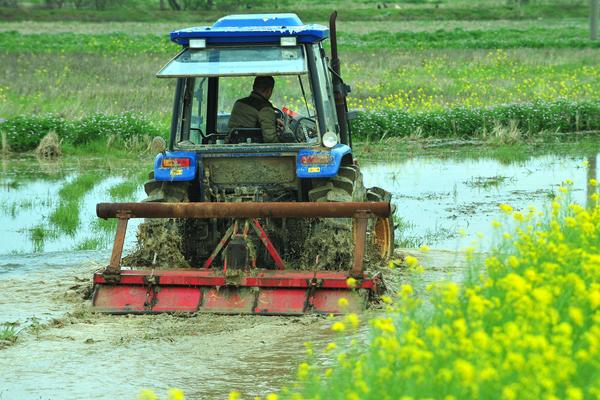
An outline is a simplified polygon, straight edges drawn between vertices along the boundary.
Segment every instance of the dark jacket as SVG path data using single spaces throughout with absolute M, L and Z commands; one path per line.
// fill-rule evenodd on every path
M 234 105 L 231 114 L 228 125 L 229 131 L 236 128 L 261 128 L 264 142 L 269 143 L 279 142 L 276 129 L 276 119 L 275 110 L 273 106 L 267 99 L 257 92 L 253 91 L 250 96 L 237 100 Z

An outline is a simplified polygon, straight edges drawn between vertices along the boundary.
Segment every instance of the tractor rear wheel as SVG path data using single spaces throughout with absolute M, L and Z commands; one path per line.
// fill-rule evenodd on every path
M 323 182 L 319 181 L 317 186 L 308 192 L 309 201 L 327 201 L 331 202 L 342 201 L 352 201 L 356 202 L 367 201 L 391 201 L 391 194 L 380 187 L 364 188 L 362 174 L 358 166 L 354 165 L 340 166 L 338 175 Z M 332 266 L 345 264 L 351 261 L 353 249 L 352 228 L 352 220 L 345 218 L 325 219 L 314 225 L 310 235 L 305 242 L 306 251 L 311 253 L 316 244 L 320 244 L 320 251 L 327 253 L 324 257 L 326 262 Z M 374 258 L 385 261 L 392 257 L 394 246 L 394 230 L 392 217 L 370 220 L 367 236 L 367 258 Z M 327 238 L 334 242 L 332 247 L 326 242 Z

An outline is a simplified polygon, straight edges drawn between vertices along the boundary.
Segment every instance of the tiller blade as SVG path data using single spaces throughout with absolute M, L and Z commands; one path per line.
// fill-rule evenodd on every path
M 118 218 L 117 233 L 109 266 L 94 275 L 93 309 L 100 312 L 113 313 L 204 312 L 232 314 L 297 315 L 308 313 L 336 314 L 365 308 L 370 298 L 378 293 L 383 287 L 380 274 L 369 276 L 363 269 L 367 224 L 370 217 L 390 217 L 390 204 L 385 202 L 303 203 L 299 202 L 257 203 L 101 203 L 97 205 L 97 215 L 102 218 Z M 121 269 L 121 259 L 127 223 L 130 218 L 245 218 L 246 231 L 252 227 L 275 262 L 277 270 L 257 268 L 227 268 L 227 263 L 221 268 L 211 266 L 217 255 L 232 241 L 237 246 L 243 235 L 238 233 L 238 220 L 233 224 L 202 268 L 186 269 Z M 349 271 L 309 271 L 285 270 L 284 262 L 258 221 L 262 217 L 352 218 L 355 245 L 353 265 Z M 348 301 L 340 302 L 341 297 Z
M 96 273 L 94 277 L 95 290 L 93 300 L 93 306 L 96 311 L 111 313 L 204 312 L 235 314 L 296 315 L 313 312 L 326 314 L 331 313 L 336 314 L 347 311 L 355 311 L 365 308 L 370 293 L 379 289 L 381 280 L 379 276 L 357 280 L 353 288 L 347 284 L 348 273 L 344 272 L 323 271 L 315 273 L 311 272 L 268 270 L 258 269 L 246 274 L 224 276 L 222 271 L 208 269 L 173 269 L 169 270 L 123 270 L 119 276 L 106 275 L 100 272 Z M 340 298 L 348 299 L 348 304 L 342 307 L 338 304 Z

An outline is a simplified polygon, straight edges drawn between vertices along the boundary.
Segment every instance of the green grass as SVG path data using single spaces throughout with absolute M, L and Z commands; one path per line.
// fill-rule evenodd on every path
M 130 181 L 128 180 L 115 185 L 108 189 L 109 194 L 112 200 L 117 201 L 133 200 L 133 196 L 136 191 L 140 188 L 140 183 L 132 180 Z
M 43 252 L 44 248 L 45 242 L 50 239 L 56 239 L 57 235 L 56 231 L 47 227 L 43 224 L 39 224 L 29 229 L 29 238 L 32 243 L 34 252 Z
M 393 32 L 383 30 L 369 33 L 339 32 L 339 43 L 343 50 L 358 49 L 417 49 L 516 48 L 520 47 L 541 48 L 572 48 L 599 47 L 598 41 L 590 41 L 588 29 L 580 23 L 575 25 L 554 27 L 546 25 L 517 28 L 489 28 L 480 30 L 456 28 L 452 30 L 443 30 L 414 32 L 405 30 Z M 105 33 L 75 33 L 67 32 L 50 34 L 24 34 L 9 31 L 0 33 L 0 47 L 6 52 L 21 52 L 25 49 L 35 49 L 36 53 L 50 52 L 77 53 L 132 54 L 161 54 L 178 52 L 178 46 L 169 40 L 166 31 L 161 34 L 133 34 L 119 32 Z
M 7 347 L 16 343 L 18 339 L 20 331 L 16 327 L 14 324 L 5 324 L 0 325 L 0 349 Z
M 251 2 L 217 1 L 215 9 L 209 10 L 159 11 L 155 1 L 149 8 L 148 3 L 114 2 L 112 7 L 99 11 L 88 8 L 79 10 L 68 8 L 50 10 L 38 8 L 0 8 L 0 19 L 9 20 L 45 21 L 68 20 L 97 22 L 108 21 L 138 21 L 142 22 L 165 21 L 195 22 L 199 20 L 215 20 L 225 14 L 244 12 L 296 12 L 304 21 L 324 20 L 334 8 L 339 10 L 343 19 L 358 21 L 385 21 L 394 20 L 399 21 L 420 19 L 455 20 L 470 20 L 475 19 L 486 20 L 550 18 L 564 16 L 572 16 L 583 17 L 587 15 L 587 7 L 584 1 L 557 0 L 535 1 L 528 5 L 520 6 L 511 5 L 504 0 L 454 1 L 401 1 L 386 4 L 386 8 L 379 8 L 386 2 L 374 1 L 298 1 L 285 0 L 283 1 L 255 1 Z
M 89 238 L 82 241 L 76 246 L 75 250 L 97 250 L 106 247 L 105 242 L 107 241 L 96 238 Z
M 102 177 L 97 173 L 93 172 L 89 172 L 78 176 L 70 182 L 66 183 L 59 191 L 59 197 L 58 206 L 54 209 L 50 215 L 49 220 L 52 226 L 62 233 L 70 235 L 74 235 L 78 228 L 80 223 L 80 211 L 81 201 L 86 194 L 93 189 L 95 185 L 101 181 Z

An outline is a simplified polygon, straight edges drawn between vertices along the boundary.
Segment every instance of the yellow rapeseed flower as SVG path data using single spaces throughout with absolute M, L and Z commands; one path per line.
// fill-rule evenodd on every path
M 507 204 L 500 204 L 499 207 L 503 212 L 507 213 L 511 213 L 513 211 L 513 207 Z
M 336 322 L 331 325 L 331 330 L 335 332 L 340 332 L 345 330 L 346 328 L 345 324 L 339 321 Z
M 338 305 L 342 308 L 348 306 L 348 299 L 343 297 L 338 299 Z
M 157 395 L 152 390 L 148 389 L 142 389 L 138 395 L 137 400 L 157 400 Z
M 356 279 L 352 277 L 348 277 L 346 281 L 347 286 L 351 288 L 356 288 L 357 284 L 358 283 Z
M 399 293 L 401 297 L 407 297 L 413 294 L 414 291 L 412 286 L 409 284 L 404 284 L 402 285 L 401 285 Z
M 237 391 L 233 391 L 229 393 L 229 395 L 228 400 L 238 400 L 241 394 L 241 393 Z
M 573 307 L 569 307 L 568 313 L 570 318 L 573 322 L 574 324 L 578 326 L 582 326 L 584 322 L 584 316 L 582 311 L 579 307 L 571 306 Z
M 417 258 L 413 256 L 407 255 L 405 258 L 405 262 L 409 267 L 413 267 L 417 265 L 418 265 L 418 260 Z
M 168 400 L 185 400 L 185 397 L 184 392 L 176 388 L 171 388 L 173 389 L 169 389 L 168 394 Z
M 357 314 L 355 313 L 350 313 L 345 316 L 345 320 L 355 329 L 359 326 L 360 322 L 360 320 Z

